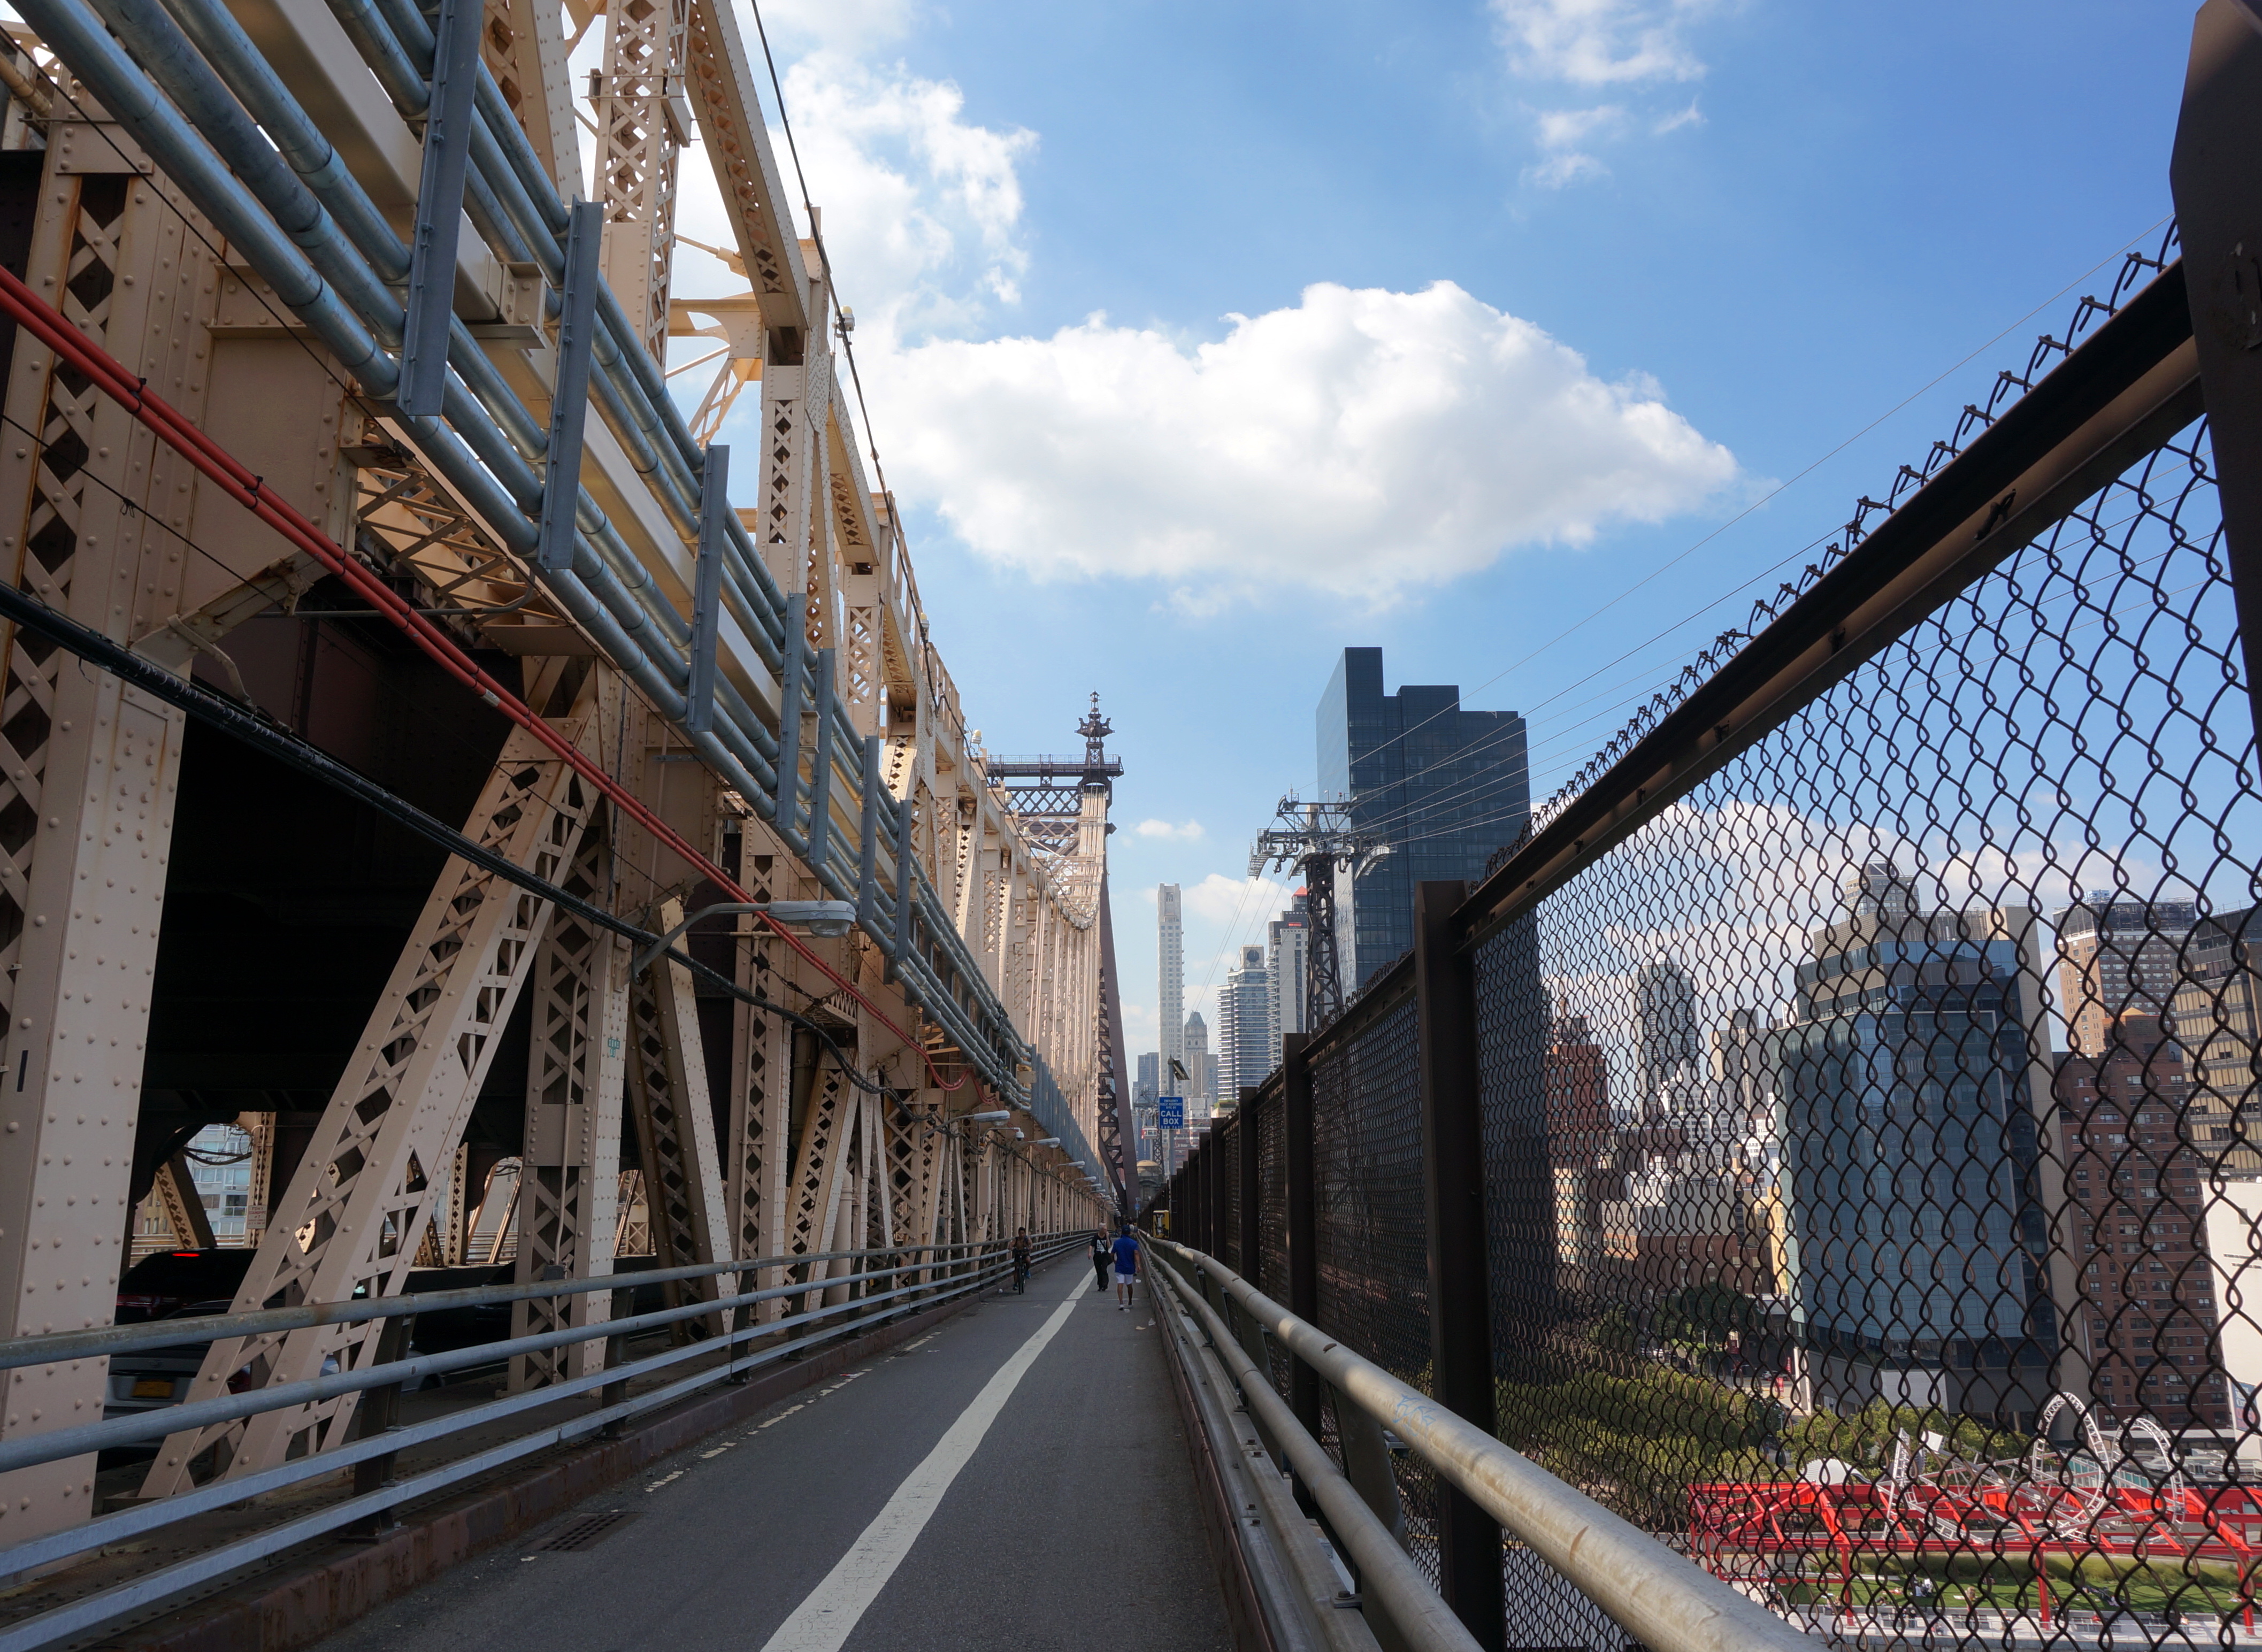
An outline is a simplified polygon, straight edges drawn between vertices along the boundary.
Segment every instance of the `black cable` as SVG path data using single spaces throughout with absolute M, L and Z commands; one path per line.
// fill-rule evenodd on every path
M 83 661 L 349 796 L 472 865 L 553 903 L 587 923 L 645 947 L 660 942 L 660 937 L 587 901 L 484 846 L 278 725 L 256 707 L 248 707 L 191 679 L 184 680 L 101 634 L 78 624 L 14 585 L 0 581 L 0 615 L 49 639 Z M 891 1092 L 865 1078 L 828 1031 L 817 1022 L 750 990 L 671 945 L 664 955 L 729 995 L 811 1032 L 832 1054 L 844 1077 L 866 1093 L 886 1095 Z
M 120 489 L 88 470 L 81 471 L 80 475 L 90 483 L 112 496 L 120 509 L 129 514 L 138 516 L 172 537 L 176 542 L 203 557 L 231 579 L 241 578 L 237 571 L 196 541 L 193 537 L 164 521 Z M 18 432 L 42 455 L 51 450 L 54 445 L 13 417 L 0 411 L 0 423 Z M 443 732 L 449 740 L 470 755 L 485 760 L 489 774 L 500 772 L 501 763 L 500 758 L 485 758 L 477 748 L 453 729 L 443 726 Z M 385 621 L 385 616 L 375 608 L 358 611 L 342 611 L 335 615 L 307 616 L 295 613 L 274 616 L 262 615 L 254 617 L 321 617 Z M 365 680 L 373 686 L 378 686 L 378 680 L 364 662 L 350 650 L 341 650 L 337 656 L 364 675 Z M 634 697 L 658 718 L 659 715 L 640 686 L 623 678 L 623 686 L 625 693 Z M 796 1016 L 795 1012 L 774 1006 L 768 1006 L 824 1038 L 823 1031 L 814 1024 Z M 785 984 L 811 1002 L 820 1002 L 825 995 L 810 990 L 789 980 Z M 627 869 L 658 890 L 660 887 L 643 868 L 631 866 Z M 253 705 L 250 708 L 253 715 L 272 726 L 284 727 L 262 708 Z M 378 787 L 381 795 L 393 799 L 400 808 L 410 809 L 414 808 L 395 795 Z M 67 650 L 85 657 L 90 657 L 69 643 L 65 643 Z M 215 694 L 215 698 L 232 706 L 239 704 L 228 697 Z M 840 1056 L 839 1049 L 827 1039 L 828 1047 L 832 1048 L 836 1056 Z M 299 742 L 311 751 L 320 750 L 306 743 L 301 736 Z M 100 634 L 90 632 L 88 636 L 93 638 Z M 459 832 L 457 836 L 460 841 L 466 841 Z M 167 672 L 165 680 L 175 681 Z M 375 782 L 369 782 L 363 777 L 365 784 L 374 786 Z M 40 628 L 34 621 L 33 629 Z M 846 1063 L 846 1056 L 841 1056 L 842 1062 Z M 666 726 L 662 717 L 662 727 Z M 136 660 L 142 657 L 133 656 Z M 671 952 L 671 956 L 680 956 Z

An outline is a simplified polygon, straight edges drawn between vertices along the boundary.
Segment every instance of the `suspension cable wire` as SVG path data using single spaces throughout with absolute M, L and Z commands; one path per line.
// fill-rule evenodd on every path
M 759 0 L 749 0 L 779 113 L 781 127 L 786 138 L 811 238 L 818 249 L 826 286 L 835 291 L 831 258 L 823 236 L 818 215 L 812 203 Z M 891 520 L 897 517 L 893 493 L 887 483 L 857 364 L 850 327 L 835 327 L 847 361 L 863 426 L 867 449 L 872 459 L 881 494 L 889 500 Z M 899 539 L 903 531 L 898 519 L 893 524 Z

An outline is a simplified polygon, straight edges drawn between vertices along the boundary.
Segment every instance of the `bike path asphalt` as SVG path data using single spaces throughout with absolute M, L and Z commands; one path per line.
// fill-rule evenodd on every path
M 377 1610 L 321 1645 L 328 1652 L 491 1652 L 497 1647 L 558 1652 L 904 1652 L 979 1648 L 1016 1652 L 1116 1643 L 1168 1652 L 1225 1652 L 1232 1641 L 1203 1536 L 1184 1433 L 1143 1284 L 1132 1312 L 1092 1292 L 1090 1266 L 1075 1255 L 1037 1268 L 1026 1295 L 993 1293 L 923 1336 L 688 1448 L 522 1539 Z M 1019 1354 L 1027 1368 L 937 1500 L 917 1496 L 974 1426 L 986 1390 Z M 560 1553 L 538 1547 L 579 1516 L 616 1511 L 630 1514 L 588 1549 Z M 874 1526 L 901 1533 L 907 1506 L 929 1515 L 890 1571 Z M 811 1629 L 809 1612 L 850 1594 L 836 1571 L 865 1578 L 863 1599 Z M 1024 1351 L 1065 1304 L 1065 1316 L 1032 1361 Z

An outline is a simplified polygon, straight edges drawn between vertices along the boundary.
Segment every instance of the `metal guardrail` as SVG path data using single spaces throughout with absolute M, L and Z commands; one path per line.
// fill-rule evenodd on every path
M 1294 1315 L 1211 1257 L 1167 1239 L 1149 1237 L 1146 1244 L 1185 1275 L 1205 1277 L 1270 1340 L 1317 1373 L 1339 1397 L 1405 1441 L 1409 1448 L 1595 1603 L 1648 1652 L 1812 1652 L 1813 1641 L 1738 1591 Z M 1270 1431 L 1295 1457 L 1300 1442 L 1333 1465 L 1264 1380 L 1243 1384 Z M 1347 1549 L 1357 1541 L 1368 1547 L 1372 1533 L 1355 1519 L 1338 1528 Z M 1403 1621 L 1392 1618 L 1414 1647 L 1464 1643 L 1418 1640 L 1420 1620 Z M 1376 1571 L 1377 1582 L 1395 1578 L 1396 1567 Z M 1226 1329 L 1222 1317 L 1211 1312 L 1213 1333 Z
M 576 1295 L 876 1256 L 937 1256 L 1001 1248 L 1001 1240 L 958 1245 L 903 1246 L 783 1256 L 510 1285 L 465 1288 L 178 1319 L 165 1319 L 0 1340 L 0 1370 L 74 1359 L 112 1355 L 233 1337 L 359 1322 L 457 1308 L 560 1298 Z M 803 1282 L 800 1289 L 813 1289 L 841 1282 Z
M 1196 1332 L 1207 1332 L 1207 1342 L 1270 1445 L 1278 1449 L 1325 1518 L 1329 1533 L 1358 1570 L 1360 1604 L 1379 1641 L 1407 1652 L 1477 1652 L 1478 1645 L 1399 1541 L 1397 1535 L 1316 1440 L 1305 1431 L 1221 1316 L 1198 1288 L 1186 1290 L 1181 1302 L 1170 1275 L 1159 1268 L 1149 1277 L 1159 1302 L 1170 1303 Z M 1270 1490 L 1273 1526 L 1293 1532 L 1296 1512 L 1285 1489 L 1258 1487 L 1260 1496 Z M 1327 1640 L 1333 1622 L 1322 1621 L 1318 1638 Z
M 193 1405 L 169 1407 L 12 1443 L 46 1453 L 8 1452 L 1 1469 L 161 1436 L 185 1425 L 248 1415 L 358 1390 L 389 1390 L 422 1378 L 574 1342 L 604 1341 L 605 1368 L 407 1426 L 399 1426 L 241 1478 L 226 1479 L 0 1550 L 0 1579 L 23 1575 L 285 1487 L 313 1480 L 594 1391 L 600 1403 L 591 1411 L 402 1480 L 392 1482 L 1 1629 L 0 1652 L 32 1652 L 168 1600 L 242 1567 L 358 1522 L 386 1523 L 393 1510 L 557 1446 L 618 1431 L 629 1420 L 855 1330 L 977 1292 L 1010 1275 L 1011 1258 L 998 1243 L 976 1254 L 766 1288 L 667 1310 L 385 1364 Z M 591 1289 L 745 1272 L 796 1263 L 976 1246 L 890 1248 L 612 1275 L 607 1280 L 487 1288 L 265 1312 L 299 1315 L 350 1308 L 358 1319 L 412 1312 L 421 1307 L 480 1305 Z M 634 1361 L 624 1356 L 632 1335 L 774 1300 L 939 1269 L 968 1270 L 878 1292 L 768 1324 L 744 1325 Z M 207 1340 L 221 1323 L 260 1318 L 255 1314 L 109 1329 L 120 1335 L 171 1326 L 176 1333 L 162 1341 L 134 1340 L 134 1348 Z M 630 1381 L 721 1353 L 723 1361 L 632 1398 L 625 1392 Z M 1038 1239 L 1034 1260 L 1048 1261 L 1085 1242 L 1085 1232 Z M 0 1344 L 11 1355 L 25 1343 L 58 1343 L 104 1334 L 77 1332 Z M 770 1343 L 739 1358 L 736 1351 L 752 1342 Z

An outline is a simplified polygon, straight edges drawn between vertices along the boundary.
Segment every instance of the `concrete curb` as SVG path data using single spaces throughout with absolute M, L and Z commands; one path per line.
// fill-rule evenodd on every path
M 969 1307 L 988 1293 L 983 1291 L 930 1309 L 802 1360 L 772 1368 L 745 1383 L 687 1401 L 617 1440 L 580 1447 L 522 1471 L 516 1479 L 465 1492 L 419 1512 L 382 1541 L 359 1545 L 329 1541 L 276 1571 L 257 1574 L 219 1598 L 183 1607 L 144 1625 L 91 1642 L 104 1652 L 298 1652 L 453 1567 L 505 1542 L 705 1437 L 753 1416 L 782 1397 L 830 1377 Z

